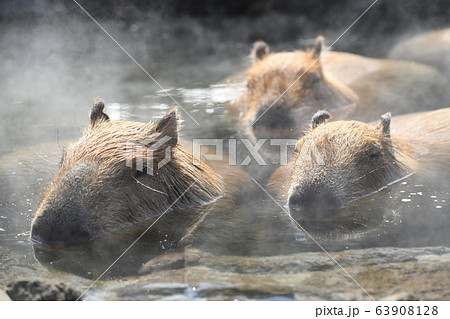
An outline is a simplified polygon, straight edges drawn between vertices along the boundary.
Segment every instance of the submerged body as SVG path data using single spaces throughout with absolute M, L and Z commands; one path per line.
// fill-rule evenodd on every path
M 450 84 L 446 78 L 436 69 L 427 65 L 409 61 L 403 61 L 384 59 L 375 59 L 344 52 L 327 52 L 323 57 L 323 62 L 324 69 L 331 73 L 355 92 L 359 98 L 358 107 L 351 113 L 349 118 L 364 121 L 374 120 L 380 114 L 388 111 L 395 115 L 435 109 L 445 106 L 450 106 L 450 95 L 447 90 Z
M 431 66 L 438 70 L 450 80 L 450 28 L 434 31 L 418 35 L 410 39 L 400 42 L 392 49 L 388 55 L 389 58 L 416 62 Z

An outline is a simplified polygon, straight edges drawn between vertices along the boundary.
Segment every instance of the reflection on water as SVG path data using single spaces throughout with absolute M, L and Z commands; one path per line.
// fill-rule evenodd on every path
M 34 256 L 43 265 L 62 271 L 69 272 L 90 279 L 97 279 L 110 265 L 115 264 L 105 275 L 103 279 L 114 278 L 130 275 L 136 275 L 144 264 L 162 254 L 172 253 L 177 250 L 176 241 L 174 237 L 167 235 L 157 236 L 149 230 L 140 240 L 133 244 L 136 240 L 151 224 L 151 222 L 147 222 L 142 224 L 104 236 L 96 240 L 85 245 L 67 247 L 56 249 L 52 248 L 48 248 L 38 244 L 33 244 Z M 126 251 L 126 258 L 119 258 L 119 257 Z
M 211 107 L 211 109 L 206 109 L 208 113 L 213 113 L 216 106 L 215 104 L 225 103 L 229 101 L 235 100 L 243 92 L 245 87 L 244 83 L 232 83 L 230 84 L 218 84 L 212 85 L 208 88 L 178 89 L 183 99 L 183 103 L 191 104 L 194 106 L 202 106 Z

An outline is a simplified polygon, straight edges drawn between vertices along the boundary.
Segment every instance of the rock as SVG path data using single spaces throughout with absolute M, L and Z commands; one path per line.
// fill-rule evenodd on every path
M 18 281 L 8 284 L 7 289 L 7 293 L 9 297 L 13 300 L 28 301 L 76 301 L 80 297 L 81 293 L 74 290 L 68 287 L 62 283 L 55 284 L 51 284 L 40 281 Z
M 186 249 L 185 254 L 186 268 L 166 271 L 159 271 L 146 276 L 123 279 L 118 282 L 112 282 L 88 291 L 86 295 L 87 300 L 242 300 L 268 299 L 277 298 L 301 300 L 370 300 L 369 296 L 337 265 L 325 253 L 317 252 L 270 257 L 216 256 L 198 251 Z M 450 249 L 445 247 L 433 247 L 429 248 L 377 248 L 362 250 L 353 250 L 329 253 L 375 300 L 450 300 L 450 293 L 447 288 L 446 281 L 450 273 Z
M 38 264 L 21 264 L 11 252 L 4 247 L 0 246 L 0 300 L 4 300 L 3 298 L 7 298 L 6 300 L 76 300 L 81 294 L 93 281 L 70 274 L 56 271 L 43 267 Z
M 417 297 L 407 292 L 401 291 L 398 292 L 382 298 L 381 301 L 415 301 L 419 300 Z

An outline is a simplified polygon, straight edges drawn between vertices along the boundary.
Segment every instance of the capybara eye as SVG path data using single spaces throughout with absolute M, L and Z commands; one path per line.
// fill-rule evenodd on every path
M 138 178 L 145 177 L 147 174 L 147 169 L 145 166 L 141 172 L 141 170 L 137 170 L 135 171 L 133 176 L 136 178 Z
M 309 76 L 311 85 L 314 85 L 320 82 L 321 81 L 321 77 L 320 74 L 316 73 L 310 73 L 310 75 Z
M 381 153 L 374 153 L 376 154 L 371 154 L 369 158 L 371 161 L 375 160 L 381 157 Z
M 381 155 L 381 150 L 378 146 L 374 146 L 370 148 L 369 153 L 369 160 L 372 161 L 376 160 L 380 158 L 382 154 Z

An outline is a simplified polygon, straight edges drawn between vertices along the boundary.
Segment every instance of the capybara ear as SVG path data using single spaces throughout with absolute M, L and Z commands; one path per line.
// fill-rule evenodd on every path
M 96 124 L 104 121 L 108 121 L 109 120 L 109 116 L 103 112 L 105 106 L 104 101 L 99 98 L 95 100 L 93 105 L 91 109 L 90 118 L 90 123 L 92 127 Z
M 320 57 L 323 45 L 324 45 L 324 37 L 320 35 L 316 38 L 315 43 L 312 52 L 312 57 L 316 59 Z
M 176 108 L 171 108 L 164 116 L 164 117 L 156 122 L 155 132 L 160 133 L 161 137 L 167 136 L 171 138 L 166 144 L 174 146 L 178 143 L 178 113 Z
M 263 41 L 258 41 L 253 44 L 252 54 L 251 54 L 253 62 L 255 63 L 260 61 L 264 59 L 264 58 L 268 56 L 270 49 L 269 50 L 269 45 Z
M 313 129 L 314 129 L 319 125 L 323 123 L 326 123 L 327 121 L 331 116 L 332 115 L 328 112 L 324 110 L 320 110 L 313 115 L 311 124 L 312 128 Z
M 390 137 L 390 129 L 391 117 L 391 113 L 389 112 L 382 115 L 381 118 L 380 125 L 379 123 L 378 129 L 382 131 L 382 132 L 385 136 Z

